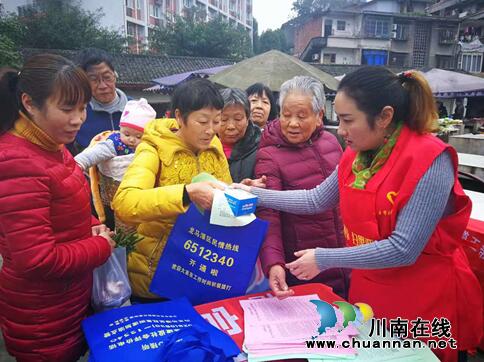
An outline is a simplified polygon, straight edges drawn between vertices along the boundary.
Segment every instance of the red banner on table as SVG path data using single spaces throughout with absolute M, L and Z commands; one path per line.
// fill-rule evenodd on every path
M 241 349 L 244 339 L 244 324 L 243 311 L 239 302 L 243 300 L 275 297 L 269 292 L 265 292 L 227 299 L 200 305 L 194 308 L 211 324 L 228 334 L 234 341 Z M 296 296 L 301 295 L 317 294 L 320 299 L 331 303 L 335 301 L 342 301 L 341 297 L 333 293 L 331 288 L 325 285 L 316 283 L 310 283 L 308 284 L 291 287 L 294 291 Z
M 484 301 L 484 221 L 474 219 L 470 219 L 467 227 L 462 237 L 462 239 L 466 242 L 464 249 L 468 257 L 471 268 L 477 277 L 480 283 L 482 291 L 482 296 Z M 479 346 L 480 350 L 484 350 L 484 336 Z

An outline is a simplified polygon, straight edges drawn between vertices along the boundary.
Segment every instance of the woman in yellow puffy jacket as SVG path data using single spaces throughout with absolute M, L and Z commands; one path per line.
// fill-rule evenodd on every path
M 161 119 L 153 121 L 146 126 L 142 140 L 136 151 L 134 160 L 127 170 L 113 201 L 113 208 L 120 219 L 126 223 L 138 224 L 137 232 L 143 238 L 137 245 L 135 251 L 130 254 L 128 262 L 128 270 L 133 293 L 133 300 L 139 302 L 156 300 L 157 296 L 149 292 L 149 286 L 170 232 L 176 220 L 177 216 L 187 211 L 190 201 L 206 209 L 211 207 L 214 188 L 221 188 L 215 183 L 209 182 L 191 183 L 192 178 L 202 172 L 209 173 L 219 180 L 228 183 L 232 182 L 227 161 L 222 150 L 221 144 L 216 135 L 219 130 L 223 99 L 210 80 L 198 79 L 183 84 L 176 88 L 172 97 L 172 107 L 176 119 Z

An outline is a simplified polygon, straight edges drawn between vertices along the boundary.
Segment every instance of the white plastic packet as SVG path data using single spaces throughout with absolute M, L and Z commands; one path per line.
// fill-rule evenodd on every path
M 118 247 L 113 252 L 106 263 L 93 270 L 93 284 L 91 302 L 94 309 L 97 312 L 119 307 L 125 303 L 131 297 L 131 289 L 127 273 L 126 252 L 126 248 Z

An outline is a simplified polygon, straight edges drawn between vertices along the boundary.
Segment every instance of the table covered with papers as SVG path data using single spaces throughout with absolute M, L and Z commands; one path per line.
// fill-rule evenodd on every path
M 345 360 L 360 361 L 386 361 L 390 360 L 413 361 L 439 361 L 429 348 L 386 348 L 375 349 L 351 348 L 339 351 L 322 348 L 307 348 L 306 339 L 318 339 L 317 327 L 320 320 L 316 307 L 311 307 L 310 300 L 318 299 L 331 303 L 343 300 L 327 286 L 314 283 L 293 287 L 296 296 L 282 301 L 276 299 L 269 293 L 259 293 L 200 305 L 195 308 L 206 320 L 229 335 L 243 351 L 248 352 L 248 356 L 239 356 L 238 361 L 261 361 L 294 358 L 305 358 L 311 361 L 340 361 Z M 345 339 L 351 338 L 380 341 L 391 337 L 370 336 L 369 326 L 366 324 L 358 327 L 358 331 L 349 327 L 344 333 L 333 333 L 333 337 L 328 337 L 340 342 Z

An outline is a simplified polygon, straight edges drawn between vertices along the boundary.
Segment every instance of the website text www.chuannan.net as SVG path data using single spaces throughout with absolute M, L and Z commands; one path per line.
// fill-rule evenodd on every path
M 455 349 L 458 347 L 455 339 L 451 338 L 448 340 L 429 340 L 425 342 L 420 340 L 385 340 L 381 341 L 375 340 L 360 340 L 353 337 L 352 339 L 341 342 L 341 345 L 337 345 L 335 340 L 311 340 L 305 341 L 307 348 L 323 348 L 327 349 L 336 348 L 342 348 L 346 349 L 351 348 L 357 349 L 362 348 L 366 349 L 381 348 L 387 349 L 404 348 L 410 348 L 414 349 L 419 348 L 424 348 L 427 346 L 432 349 L 444 349 L 448 347 Z

